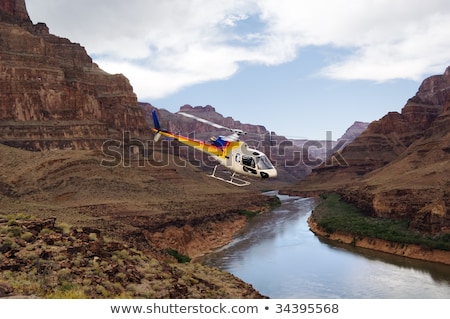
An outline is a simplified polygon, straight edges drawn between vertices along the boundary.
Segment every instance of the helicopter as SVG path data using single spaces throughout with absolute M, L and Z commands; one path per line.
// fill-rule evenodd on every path
M 249 147 L 248 144 L 240 140 L 241 136 L 247 133 L 239 129 L 231 129 L 187 113 L 180 112 L 176 113 L 213 126 L 217 128 L 223 129 L 231 132 L 231 134 L 226 136 L 211 137 L 209 141 L 202 141 L 173 133 L 162 128 L 159 121 L 156 110 L 152 110 L 152 116 L 154 124 L 154 128 L 152 129 L 155 134 L 154 140 L 157 141 L 163 136 L 174 139 L 184 144 L 199 150 L 209 155 L 219 163 L 214 168 L 212 174 L 207 176 L 238 186 L 245 186 L 250 185 L 249 181 L 237 177 L 236 174 L 245 176 L 258 177 L 264 179 L 277 177 L 277 170 L 266 155 L 260 151 Z M 224 178 L 216 175 L 218 165 L 222 165 L 232 173 L 229 179 Z

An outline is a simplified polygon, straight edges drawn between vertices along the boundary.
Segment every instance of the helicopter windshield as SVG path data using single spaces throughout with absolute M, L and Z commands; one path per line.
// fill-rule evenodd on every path
M 266 156 L 259 156 L 255 158 L 257 159 L 256 160 L 258 169 L 265 170 L 269 169 L 273 169 L 274 168 L 272 164 Z

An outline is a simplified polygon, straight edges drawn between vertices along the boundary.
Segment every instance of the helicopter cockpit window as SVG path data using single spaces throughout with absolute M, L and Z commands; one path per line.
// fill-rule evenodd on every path
M 258 169 L 262 169 L 263 170 L 268 169 L 272 169 L 273 167 L 273 166 L 269 160 L 266 156 L 259 156 L 261 157 L 256 157 L 257 165 Z
M 249 166 L 254 168 L 255 167 L 255 163 L 254 158 L 249 156 L 243 155 L 242 156 L 242 164 L 246 166 Z

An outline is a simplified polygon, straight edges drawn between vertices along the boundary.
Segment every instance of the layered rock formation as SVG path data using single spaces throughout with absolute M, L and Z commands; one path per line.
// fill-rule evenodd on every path
M 365 132 L 344 149 L 338 156 L 334 155 L 327 163 L 318 168 L 300 184 L 285 190 L 290 193 L 309 194 L 330 191 L 339 191 L 345 199 L 371 214 L 382 217 L 406 219 L 410 222 L 410 227 L 421 231 L 435 233 L 450 233 L 450 67 L 441 75 L 433 76 L 424 80 L 416 95 L 408 100 L 401 113 L 391 112 L 379 120 L 371 123 Z M 341 165 L 340 159 L 344 159 L 348 165 Z
M 120 137 L 122 131 L 127 131 L 135 135 L 148 134 L 148 126 L 137 103 L 137 99 L 127 78 L 120 74 L 112 75 L 103 71 L 94 63 L 82 46 L 51 34 L 44 23 L 33 24 L 28 16 L 24 0 L 7 0 L 0 5 L 0 51 L 1 55 L 0 66 L 0 130 L 1 142 L 8 145 L 35 150 L 54 148 L 89 148 L 98 147 L 107 138 Z

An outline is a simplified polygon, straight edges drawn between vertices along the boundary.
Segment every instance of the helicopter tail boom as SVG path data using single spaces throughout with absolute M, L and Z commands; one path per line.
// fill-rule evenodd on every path
M 181 143 L 192 147 L 201 151 L 209 154 L 213 156 L 222 157 L 226 156 L 227 153 L 224 151 L 226 150 L 225 145 L 216 145 L 203 141 L 173 133 L 164 129 L 162 129 L 155 109 L 152 112 L 152 116 L 154 124 L 154 128 L 152 129 L 155 134 L 154 141 L 156 142 L 163 136 L 172 139 L 176 140 Z M 224 141 L 228 146 L 229 142 Z M 235 142 L 231 144 L 236 144 Z

